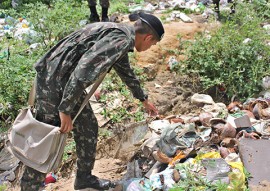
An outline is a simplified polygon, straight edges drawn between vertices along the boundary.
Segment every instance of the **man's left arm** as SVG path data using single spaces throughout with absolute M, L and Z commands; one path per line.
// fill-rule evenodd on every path
M 126 54 L 123 58 L 113 65 L 113 67 L 123 82 L 128 86 L 134 97 L 140 100 L 143 104 L 145 108 L 149 113 L 152 117 L 152 115 L 156 115 L 158 114 L 158 110 L 156 108 L 152 103 L 148 102 L 148 96 L 143 90 L 141 86 L 140 82 L 136 76 L 133 69 L 131 68 L 128 57 L 128 54 Z

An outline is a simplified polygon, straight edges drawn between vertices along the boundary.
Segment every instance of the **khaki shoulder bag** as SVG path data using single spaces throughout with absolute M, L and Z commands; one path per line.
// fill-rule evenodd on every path
M 30 107 L 22 109 L 15 120 L 11 128 L 9 135 L 9 139 L 6 143 L 8 150 L 23 163 L 28 166 L 34 169 L 43 173 L 47 173 L 57 169 L 61 163 L 67 136 L 67 133 L 60 133 L 60 128 L 55 126 L 50 125 L 36 120 L 33 116 L 31 111 L 31 107 L 34 103 L 35 91 L 35 83 L 30 92 L 28 103 Z M 104 78 L 106 73 L 101 75 L 99 79 L 97 80 L 84 100 L 77 114 L 72 122 L 74 122 L 85 106 L 93 94 Z

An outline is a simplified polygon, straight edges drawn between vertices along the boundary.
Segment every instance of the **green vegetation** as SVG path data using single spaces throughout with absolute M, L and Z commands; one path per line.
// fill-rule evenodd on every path
M 13 9 L 0 10 L 3 15 L 8 15 L 16 19 L 16 20 L 21 17 L 25 17 L 30 22 L 29 27 L 38 33 L 38 35 L 27 36 L 23 36 L 23 40 L 17 40 L 7 35 L 1 39 L 0 53 L 8 50 L 10 56 L 0 59 L 0 111 L 1 123 L 6 120 L 11 116 L 13 120 L 17 114 L 19 109 L 23 106 L 27 106 L 27 99 L 29 92 L 35 73 L 33 69 L 33 64 L 51 47 L 59 40 L 68 34 L 79 28 L 79 21 L 86 18 L 85 16 L 89 10 L 86 4 L 79 4 L 75 1 L 63 1 L 56 1 L 49 10 L 47 5 L 41 3 L 31 4 L 24 4 L 22 8 L 17 11 Z M 32 51 L 28 45 L 33 43 L 41 43 L 41 47 Z M 2 123 L 1 127 L 5 127 Z
M 9 43 L 3 48 L 9 48 L 10 52 L 9 60 L 5 59 L 7 58 L 0 59 L 0 104 L 0 112 L 1 120 L 6 120 L 10 116 L 15 117 L 17 110 L 21 108 L 21 106 L 26 104 L 26 100 L 28 96 L 31 84 L 33 79 L 34 73 L 32 69 L 32 65 L 40 55 L 43 50 L 32 51 L 34 52 L 29 52 L 29 47 L 26 43 L 19 41 L 8 39 L 6 38 L 3 40 Z
M 74 153 L 75 153 L 76 148 L 76 144 L 74 140 L 72 138 L 71 141 L 67 143 L 64 149 L 63 160 L 64 161 L 68 160 L 71 154 Z
M 8 188 L 7 187 L 6 185 L 0 185 L 0 191 L 4 191 Z
M 112 132 L 108 130 L 105 128 L 99 128 L 98 131 L 98 136 L 101 137 L 107 138 L 112 136 Z
M 205 175 L 202 175 L 200 172 L 203 167 L 202 166 L 201 161 L 196 162 L 198 163 L 180 163 L 176 164 L 175 169 L 177 169 L 181 174 L 182 179 L 177 183 L 174 186 L 170 191 L 209 191 L 226 191 L 230 190 L 237 191 L 247 191 L 249 190 L 246 185 L 243 185 L 243 181 L 239 180 L 239 174 L 233 173 L 235 172 L 230 172 L 228 175 L 232 181 L 231 180 L 230 184 L 223 182 L 221 180 L 213 182 L 208 181 Z
M 0 56 L 9 50 L 9 59 L 7 56 L 0 59 L 0 116 L 2 131 L 6 120 L 11 116 L 13 120 L 17 114 L 19 109 L 23 106 L 27 106 L 28 93 L 30 89 L 35 73 L 33 69 L 33 65 L 41 56 L 61 39 L 72 32 L 80 28 L 80 21 L 88 18 L 89 12 L 87 1 L 73 0 L 62 0 L 58 1 L 50 1 L 50 7 L 48 7 L 48 1 L 24 1 L 23 5 L 18 10 L 10 9 L 0 10 L 3 16 L 8 15 L 17 20 L 17 19 L 22 17 L 27 19 L 30 23 L 29 27 L 38 33 L 38 35 L 24 36 L 24 41 L 13 39 L 8 35 L 1 40 Z M 127 6 L 125 6 L 125 1 L 111 1 L 110 11 L 113 12 L 117 11 L 122 12 L 127 12 Z M 28 45 L 32 43 L 41 43 L 41 46 L 35 50 L 31 50 Z M 129 96 L 126 90 L 122 88 L 123 83 L 119 89 L 125 96 Z M 6 6 L 5 8 L 10 8 L 10 6 Z M 8 4 L 8 0 L 4 2 Z
M 252 4 L 238 4 L 236 13 L 218 29 L 209 35 L 207 33 L 198 35 L 195 41 L 186 43 L 184 47 L 186 48 L 184 54 L 188 57 L 184 62 L 184 67 L 179 68 L 179 73 L 191 73 L 199 76 L 205 88 L 216 86 L 222 86 L 226 88 L 226 92 L 229 97 L 236 95 L 238 99 L 244 100 L 249 97 L 255 96 L 262 90 L 261 83 L 262 78 L 270 74 L 269 61 L 270 63 L 270 46 L 266 44 L 266 39 L 269 39 L 269 35 L 260 25 L 264 20 L 263 14 L 259 14 L 255 10 L 256 5 Z M 244 42 L 247 38 L 251 39 L 249 42 Z M 269 10 L 264 11 L 269 13 Z
M 119 13 L 128 13 L 128 6 L 126 5 L 128 1 L 129 0 L 118 1 L 116 0 L 112 0 L 111 2 L 110 0 L 110 4 L 109 13 L 112 13 L 110 14 L 118 12 Z
M 180 67 L 176 68 L 180 76 L 184 74 L 197 75 L 200 79 L 206 89 L 214 86 L 220 86 L 224 87 L 227 95 L 231 97 L 235 95 L 240 99 L 245 99 L 249 97 L 256 96 L 262 89 L 260 85 L 261 79 L 265 76 L 270 75 L 270 46 L 266 44 L 266 39 L 269 39 L 269 35 L 261 26 L 262 23 L 270 19 L 270 3 L 266 0 L 253 0 L 253 4 L 238 4 L 236 10 L 236 14 L 228 16 L 226 13 L 222 13 L 227 20 L 223 21 L 222 26 L 210 33 L 203 33 L 199 34 L 194 41 L 188 41 L 184 42 L 180 35 L 178 36 L 179 42 L 179 48 L 175 50 L 167 50 L 170 55 L 175 55 L 184 54 L 187 59 L 182 62 Z M 17 40 L 7 35 L 1 38 L 0 55 L 0 133 L 6 130 L 22 106 L 27 106 L 27 99 L 30 88 L 35 75 L 33 68 L 33 64 L 48 50 L 66 35 L 80 28 L 80 21 L 87 19 L 89 15 L 89 9 L 86 1 L 82 0 L 41 0 L 37 2 L 36 0 L 25 0 L 23 4 L 17 10 L 11 9 L 11 0 L 3 0 L 0 5 L 2 16 L 8 15 L 16 19 L 24 17 L 30 22 L 29 26 L 39 35 L 24 36 L 24 40 Z M 113 71 L 106 78 L 103 84 L 101 98 L 100 102 L 105 105 L 113 103 L 116 98 L 121 99 L 123 106 L 118 105 L 114 108 L 106 107 L 102 113 L 105 118 L 108 117 L 114 123 L 122 122 L 131 118 L 135 121 L 140 121 L 144 119 L 144 114 L 142 106 L 140 102 L 134 99 L 130 92 L 125 85 Z M 186 170 L 187 178 L 177 184 L 171 191 L 192 190 L 214 190 L 221 191 L 227 189 L 227 185 L 220 182 L 214 185 L 211 184 L 201 177 Z M 127 13 L 129 8 L 125 5 L 131 1 L 125 0 L 121 1 L 111 0 L 110 14 L 117 12 Z M 136 59 L 136 54 L 132 53 L 129 56 L 138 77 L 143 83 L 146 79 L 141 68 L 135 67 Z M 71 153 L 75 152 L 75 141 L 70 141 L 65 148 L 64 160 L 68 159 Z M 106 137 L 111 136 L 110 131 L 103 129 L 99 129 L 99 136 Z M 33 43 L 40 43 L 39 49 L 30 49 L 29 45 Z M 142 0 L 133 0 L 134 3 L 142 3 Z M 5 185 L 1 185 L 0 191 L 6 189 Z M 245 171 L 246 178 L 250 178 L 250 174 Z M 169 15 L 172 10 L 168 10 L 165 14 Z M 114 91 L 120 92 L 120 94 L 113 94 Z M 100 6 L 97 6 L 99 12 L 101 12 Z M 247 39 L 252 39 L 247 42 L 243 43 Z M 233 185 L 237 187 L 237 181 Z M 162 16 L 164 21 L 166 16 Z
M 114 123 L 118 123 L 128 119 L 134 119 L 135 122 L 140 121 L 144 119 L 143 112 L 143 108 L 141 103 L 136 100 L 135 99 L 130 92 L 127 87 L 121 80 L 117 74 L 113 71 L 111 71 L 105 79 L 102 84 L 102 92 L 100 101 L 106 105 L 111 105 L 114 101 L 116 99 L 120 99 L 123 105 L 119 105 L 115 107 L 111 107 L 109 106 L 104 108 L 103 112 L 100 114 L 102 114 L 104 118 L 109 118 Z M 140 68 L 133 66 L 134 70 L 136 74 L 139 78 L 141 82 L 144 82 L 146 78 L 142 73 L 143 72 Z M 118 94 L 119 93 L 114 94 L 114 93 L 110 94 L 110 92 L 114 92 L 115 91 L 120 93 Z M 136 106 L 133 104 L 137 102 Z M 132 55 L 130 55 L 132 61 Z
M 53 6 L 48 10 L 48 6 L 41 3 L 33 4 L 29 4 L 25 5 L 25 9 L 22 10 L 22 15 L 26 17 L 31 22 L 34 27 L 34 30 L 40 34 L 39 39 L 48 47 L 50 47 L 56 43 L 61 39 L 67 35 L 81 27 L 79 24 L 81 19 L 87 19 L 87 15 L 89 14 L 89 10 L 87 5 L 85 2 L 81 4 L 72 1 L 68 2 L 64 1 L 65 0 L 55 2 Z
M 177 183 L 175 184 L 174 188 L 170 189 L 170 191 L 203 191 L 208 190 L 223 191 L 227 191 L 228 189 L 228 184 L 218 181 L 218 182 L 213 184 L 208 181 L 207 180 L 207 179 L 199 174 L 192 171 L 189 169 L 196 169 L 198 170 L 196 166 L 192 164 L 187 164 L 189 165 L 182 165 L 176 166 L 176 169 L 180 170 L 181 172 L 185 174 L 184 177 L 184 179 L 182 179 Z

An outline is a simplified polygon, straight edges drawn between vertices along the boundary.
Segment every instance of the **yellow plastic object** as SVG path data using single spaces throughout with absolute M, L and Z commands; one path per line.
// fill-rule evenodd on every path
M 28 25 L 24 23 L 22 24 L 22 28 L 28 28 Z
M 201 160 L 207 158 L 221 158 L 221 156 L 219 152 L 209 152 L 207 153 L 199 154 L 194 158 L 197 160 Z
M 229 162 L 228 164 L 232 167 L 232 171 L 230 174 L 229 172 L 230 184 L 228 188 L 229 190 L 240 191 L 244 190 L 246 188 L 245 181 L 245 177 L 243 163 L 241 162 Z

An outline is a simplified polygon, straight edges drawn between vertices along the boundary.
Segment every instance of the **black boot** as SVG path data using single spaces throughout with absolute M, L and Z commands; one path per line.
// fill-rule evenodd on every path
M 89 18 L 90 22 L 99 22 L 100 21 L 99 16 L 96 9 L 96 6 L 90 6 L 90 11 L 91 13 Z
M 102 7 L 102 22 L 109 22 L 108 13 L 108 8 L 106 8 Z
M 115 186 L 111 183 L 111 181 L 103 179 L 99 179 L 99 178 L 95 176 L 85 172 L 81 173 L 77 172 L 76 178 L 74 184 L 74 189 L 77 190 L 88 188 L 93 188 L 99 190 L 108 190 L 111 186 Z

